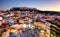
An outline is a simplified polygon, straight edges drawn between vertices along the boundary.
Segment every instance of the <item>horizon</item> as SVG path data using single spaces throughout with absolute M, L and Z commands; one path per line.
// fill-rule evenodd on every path
M 53 12 L 60 12 L 60 11 L 53 11 L 53 10 L 41 10 L 36 8 L 37 10 L 40 10 L 40 11 L 53 11 Z M 12 7 L 10 9 L 7 9 L 7 10 L 0 10 L 0 11 L 6 11 L 16 7 Z M 34 7 L 27 7 L 27 8 L 34 8 Z M 24 6 L 20 6 L 20 7 L 24 7 Z M 26 6 L 25 7 L 26 7 Z
M 0 10 L 6 10 L 4 11 L 11 9 L 13 7 L 24 7 L 37 8 L 38 10 L 47 11 L 56 11 L 60 12 L 60 0 L 0 0 Z

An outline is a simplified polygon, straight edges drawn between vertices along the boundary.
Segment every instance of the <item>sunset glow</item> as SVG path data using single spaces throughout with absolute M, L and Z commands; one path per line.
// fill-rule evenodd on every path
M 24 6 L 28 7 L 37 8 L 37 9 L 45 11 L 45 10 L 52 11 L 60 11 L 60 0 L 0 0 L 0 10 L 7 10 L 13 7 L 20 7 Z

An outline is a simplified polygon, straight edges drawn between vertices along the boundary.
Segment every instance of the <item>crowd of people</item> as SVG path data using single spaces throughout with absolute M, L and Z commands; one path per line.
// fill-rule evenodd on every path
M 51 23 L 50 23 L 47 21 L 45 20 L 51 20 L 60 19 L 60 16 L 55 15 L 51 15 L 47 14 L 48 15 L 42 14 L 38 14 L 33 11 L 29 12 L 31 11 L 12 11 L 10 12 L 0 12 L 0 37 L 50 37 L 50 29 Z

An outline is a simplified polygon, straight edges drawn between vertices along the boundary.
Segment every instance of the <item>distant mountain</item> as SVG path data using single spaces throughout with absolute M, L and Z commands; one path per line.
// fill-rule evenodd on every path
M 9 10 L 11 11 L 34 11 L 38 13 L 42 13 L 43 15 L 43 13 L 53 15 L 60 15 L 60 12 L 54 11 L 42 11 L 35 8 L 23 7 L 14 7 Z
M 38 10 L 37 8 L 33 8 L 25 7 L 13 7 L 9 10 L 5 10 L 9 12 L 12 11 L 34 11 L 36 13 L 46 14 L 47 16 L 47 14 L 54 15 L 59 15 L 60 17 L 60 12 L 54 11 L 46 11 Z M 5 11 L 1 11 L 0 9 L 0 12 L 4 12 Z
M 11 11 L 29 11 L 38 10 L 36 8 L 32 8 L 24 7 L 14 7 L 9 10 Z

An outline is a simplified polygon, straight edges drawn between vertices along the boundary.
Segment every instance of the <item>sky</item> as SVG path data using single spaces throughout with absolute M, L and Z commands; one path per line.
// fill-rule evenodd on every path
M 52 11 L 60 11 L 60 0 L 0 0 L 0 10 L 8 10 L 13 7 L 29 7 L 36 8 L 40 10 L 47 11 L 45 10 Z

